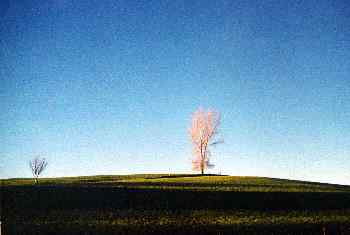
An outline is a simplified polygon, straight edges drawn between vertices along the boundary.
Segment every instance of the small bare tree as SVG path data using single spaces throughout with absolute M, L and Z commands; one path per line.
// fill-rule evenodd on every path
M 33 176 L 35 180 L 35 183 L 38 184 L 38 178 L 43 171 L 44 171 L 48 164 L 45 158 L 36 157 L 28 163 L 31 169 Z
M 218 132 L 218 128 L 220 124 L 220 114 L 214 111 L 210 111 L 206 112 L 200 108 L 192 114 L 191 126 L 189 132 L 191 140 L 193 147 L 193 157 L 192 164 L 193 170 L 200 170 L 202 175 L 204 174 L 204 170 L 214 166 L 209 161 L 210 155 L 209 146 L 216 145 L 223 142 L 223 140 L 215 140 L 215 136 L 216 136 Z

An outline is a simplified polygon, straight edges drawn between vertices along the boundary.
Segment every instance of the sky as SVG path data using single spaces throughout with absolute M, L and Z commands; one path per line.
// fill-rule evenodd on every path
M 274 1 L 206 0 L 196 1 L 179 0 L 171 1 L 131 1 L 127 0 L 85 1 L 58 0 L 38 1 L 4 0 L 0 5 L 0 178 L 31 177 L 28 162 L 37 155 L 45 157 L 49 164 L 42 177 L 110 174 L 159 173 L 191 173 L 191 145 L 188 133 L 191 115 L 199 107 L 216 110 L 221 113 L 220 137 L 226 141 L 213 149 L 212 161 L 216 166 L 208 172 L 245 176 L 261 176 L 345 184 L 350 184 L 350 8 L 346 0 Z

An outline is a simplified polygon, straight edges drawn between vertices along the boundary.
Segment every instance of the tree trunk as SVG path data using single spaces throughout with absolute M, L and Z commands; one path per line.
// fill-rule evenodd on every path
M 204 161 L 202 157 L 200 164 L 200 168 L 202 176 L 204 173 L 204 169 L 205 165 L 204 167 Z
M 201 160 L 200 165 L 201 173 L 203 176 L 204 172 L 204 162 L 203 149 L 203 145 L 201 142 L 200 152 L 201 156 Z

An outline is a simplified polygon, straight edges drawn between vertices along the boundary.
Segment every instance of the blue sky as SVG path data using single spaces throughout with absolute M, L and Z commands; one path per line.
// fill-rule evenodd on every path
M 156 172 L 191 173 L 191 147 L 187 131 L 191 113 L 199 107 L 216 109 L 222 116 L 221 135 L 226 142 L 214 149 L 213 161 L 217 166 L 210 172 L 237 175 L 254 175 L 346 184 L 350 184 L 350 7 L 347 1 L 115 1 L 87 1 L 51 0 L 47 1 L 1 1 L 0 6 L 0 95 L 1 99 L 0 128 L 0 178 L 32 176 L 27 162 L 36 155 L 47 157 L 49 164 L 44 176 L 60 176 Z

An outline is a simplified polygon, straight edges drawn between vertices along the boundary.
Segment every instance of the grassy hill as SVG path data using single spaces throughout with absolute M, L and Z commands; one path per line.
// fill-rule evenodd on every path
M 329 232 L 347 232 L 350 227 L 350 186 L 258 177 L 244 177 L 209 175 L 188 175 L 141 174 L 135 175 L 115 176 L 111 175 L 78 177 L 50 178 L 41 179 L 39 185 L 34 185 L 33 179 L 15 179 L 1 180 L 2 189 L 1 194 L 2 208 L 1 212 L 4 229 L 10 234 L 60 234 L 64 233 L 79 234 L 86 232 L 90 234 L 126 234 L 160 233 L 186 234 L 211 233 L 230 234 L 236 232 L 240 234 L 264 234 L 292 232 L 296 234 L 322 234 L 324 228 Z
M 88 176 L 74 177 L 46 178 L 40 179 L 40 185 L 61 185 L 90 186 L 117 187 L 140 188 L 196 190 L 232 191 L 270 192 L 350 192 L 350 186 L 331 184 L 292 180 L 262 177 L 253 177 L 249 176 L 245 177 L 221 175 L 208 175 L 178 174 L 169 175 L 167 174 L 136 174 L 134 175 L 108 175 Z M 34 185 L 33 179 L 23 178 L 16 178 L 12 179 L 1 180 L 2 185 L 7 186 L 13 186 Z

